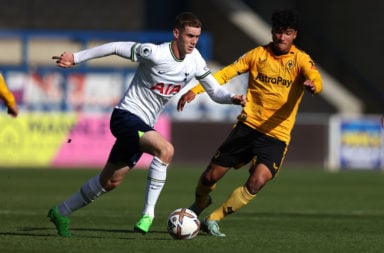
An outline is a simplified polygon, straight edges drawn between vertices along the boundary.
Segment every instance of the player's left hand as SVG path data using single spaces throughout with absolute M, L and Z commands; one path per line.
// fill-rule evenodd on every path
M 189 90 L 188 92 L 181 96 L 181 97 L 178 102 L 177 109 L 178 111 L 182 111 L 186 103 L 190 103 L 196 96 L 196 95 L 193 91 Z
M 312 81 L 310 80 L 306 80 L 303 85 L 304 85 L 305 88 L 313 94 L 315 93 L 316 89 L 316 88 Z

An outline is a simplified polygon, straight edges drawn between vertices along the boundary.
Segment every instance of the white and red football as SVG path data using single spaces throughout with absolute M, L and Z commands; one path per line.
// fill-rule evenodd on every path
M 185 240 L 194 238 L 199 232 L 200 228 L 200 222 L 196 214 L 192 210 L 185 208 L 180 208 L 175 210 L 169 215 L 168 219 L 167 228 L 169 233 L 174 239 L 181 240 Z

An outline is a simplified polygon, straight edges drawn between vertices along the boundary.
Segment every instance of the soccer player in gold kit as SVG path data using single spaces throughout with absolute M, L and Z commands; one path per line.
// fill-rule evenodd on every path
M 239 210 L 249 203 L 256 195 L 276 174 L 279 170 L 286 154 L 299 105 L 306 89 L 314 95 L 322 91 L 322 82 L 320 74 L 310 56 L 296 47 L 293 43 L 297 36 L 299 24 L 299 17 L 296 11 L 290 10 L 285 10 L 272 13 L 272 42 L 266 45 L 256 47 L 242 56 L 235 62 L 223 68 L 213 75 L 222 85 L 235 76 L 248 72 L 249 76 L 246 98 L 246 104 L 238 117 L 238 121 L 225 141 L 218 149 L 206 169 L 199 178 L 195 193 L 195 202 L 189 207 L 199 215 L 203 210 L 211 204 L 211 198 L 209 194 L 215 187 L 217 182 L 232 168 L 237 169 L 250 162 L 249 176 L 245 184 L 236 188 L 228 198 L 202 222 L 202 229 L 212 235 L 220 237 L 226 236 L 219 229 L 218 222 L 228 215 Z M 178 110 L 182 111 L 185 103 L 192 101 L 198 93 L 205 92 L 201 85 L 197 85 L 181 97 L 178 103 Z
M 18 107 L 16 103 L 16 101 L 13 94 L 10 92 L 4 79 L 1 73 L 0 74 L 0 97 L 5 103 L 8 109 L 7 110 L 8 114 L 9 114 L 14 117 L 17 117 L 18 113 Z

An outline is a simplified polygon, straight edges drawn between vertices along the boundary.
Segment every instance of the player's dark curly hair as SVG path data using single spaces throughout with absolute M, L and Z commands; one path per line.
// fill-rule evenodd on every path
M 275 30 L 284 30 L 290 28 L 295 30 L 299 30 L 300 26 L 300 22 L 301 22 L 299 13 L 295 10 L 282 10 L 278 11 L 275 11 L 272 15 L 271 19 L 272 23 L 272 28 Z

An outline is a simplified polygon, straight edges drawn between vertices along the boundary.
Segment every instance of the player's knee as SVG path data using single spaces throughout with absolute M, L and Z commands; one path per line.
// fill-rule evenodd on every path
M 246 187 L 250 194 L 254 195 L 258 193 L 265 185 L 266 183 L 266 181 L 260 180 L 262 181 L 251 182 L 253 183 L 249 182 L 246 183 Z
M 103 189 L 108 192 L 116 188 L 122 183 L 124 176 L 120 176 L 116 177 L 117 176 L 110 178 L 106 180 L 102 184 Z
M 259 175 L 256 177 L 250 177 L 247 182 L 246 185 L 247 190 L 253 195 L 259 192 L 267 183 L 272 177 L 267 175 Z
M 219 170 L 215 169 L 215 168 L 212 164 L 210 165 L 209 165 L 205 172 L 202 174 L 201 179 L 202 184 L 207 186 L 211 186 L 217 183 L 219 180 L 224 174 Z
M 203 174 L 201 178 L 201 183 L 205 186 L 209 186 L 213 185 L 218 181 L 213 177 L 211 176 L 213 175 Z
M 174 153 L 174 148 L 172 144 L 167 142 L 166 144 L 162 146 L 163 147 L 159 150 L 159 154 L 158 156 L 161 161 L 168 164 L 170 163 L 173 157 Z
M 121 180 L 110 180 L 106 182 L 105 186 L 103 186 L 103 190 L 104 189 L 108 192 L 116 188 L 121 184 Z

